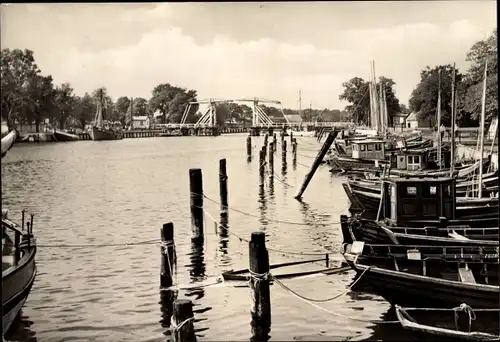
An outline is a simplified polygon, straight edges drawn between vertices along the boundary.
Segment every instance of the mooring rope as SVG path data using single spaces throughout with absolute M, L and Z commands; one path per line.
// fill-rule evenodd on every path
M 302 295 L 291 289 L 282 282 L 279 280 L 275 278 L 274 279 L 281 287 L 297 296 L 298 297 L 304 300 L 312 302 L 317 302 L 319 303 L 324 302 L 328 302 L 336 299 L 344 295 L 349 292 L 362 277 L 370 268 L 371 267 L 367 267 L 362 273 L 345 291 L 339 294 L 329 298 L 323 299 L 315 299 L 306 297 Z
M 194 320 L 194 316 L 186 319 L 179 324 L 177 325 L 173 316 L 171 318 L 171 324 L 170 328 L 171 332 L 176 333 L 186 324 L 189 322 Z
M 325 256 L 330 254 L 333 252 L 329 251 L 312 253 L 302 252 L 293 252 L 281 250 L 275 248 L 267 247 L 266 245 L 266 250 L 270 251 L 284 255 L 289 254 L 287 255 L 292 255 L 315 256 Z M 239 239 L 242 242 L 246 242 L 246 243 L 250 242 L 250 240 L 242 237 L 235 233 L 231 231 L 227 225 L 223 224 L 218 221 L 208 212 L 204 209 L 202 208 L 205 214 L 222 228 L 232 235 Z
M 469 325 L 468 326 L 468 331 L 470 334 L 471 330 L 472 321 L 476 319 L 476 315 L 472 308 L 468 305 L 464 303 L 463 303 L 458 307 L 453 308 L 454 313 L 454 317 L 456 330 L 459 330 L 458 324 L 459 312 L 465 312 L 468 316 L 469 320 L 468 321 Z
M 351 320 L 365 323 L 380 324 L 390 324 L 401 323 L 398 321 L 393 321 L 371 320 L 367 320 L 356 318 L 351 317 L 335 312 L 332 311 L 322 307 L 303 297 L 295 293 L 296 292 L 289 291 L 289 293 L 296 297 L 297 298 L 309 304 L 310 305 L 330 314 L 341 317 Z M 274 278 L 274 282 L 275 281 L 281 286 L 282 284 L 278 279 Z M 342 294 L 337 297 L 339 297 L 345 293 L 342 293 Z M 287 290 L 288 291 L 288 288 L 284 288 Z M 359 278 L 356 280 L 359 281 Z M 354 284 L 350 286 L 352 287 Z M 368 270 L 367 268 L 365 271 Z M 344 292 L 347 293 L 348 291 Z
M 312 224 L 308 223 L 298 222 L 289 221 L 274 219 L 267 219 L 267 221 L 276 223 L 294 225 L 306 226 L 310 226 Z M 261 215 L 252 214 L 244 211 L 240 209 L 237 209 L 233 207 L 228 205 L 226 209 L 245 215 L 256 218 L 261 219 Z M 216 204 L 221 205 L 221 203 L 203 194 L 201 194 L 191 193 L 191 195 L 203 196 L 203 197 L 212 202 Z M 331 222 L 327 223 L 316 223 L 316 225 L 324 226 L 335 225 L 333 224 L 338 224 L 341 222 Z
M 36 244 L 36 248 L 41 247 L 62 248 L 80 248 L 91 247 L 95 248 L 104 247 L 125 247 L 129 246 L 148 245 L 157 244 L 160 242 L 159 239 L 155 239 L 149 240 L 134 242 L 124 243 L 126 242 L 118 243 L 92 244 Z M 7 244 L 11 246 L 14 246 L 14 244 Z

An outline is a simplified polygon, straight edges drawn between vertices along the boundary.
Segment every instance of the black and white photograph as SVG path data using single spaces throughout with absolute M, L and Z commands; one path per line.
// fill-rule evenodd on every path
M 492 0 L 348 1 L 77 3 L 4 3 L 0 5 L 1 203 L 2 221 L 2 341 L 38 342 L 383 341 L 500 341 L 500 307 L 497 2 Z

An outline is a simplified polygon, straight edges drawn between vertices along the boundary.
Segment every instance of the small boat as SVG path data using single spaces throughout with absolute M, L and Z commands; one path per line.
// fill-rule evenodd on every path
M 78 141 L 79 139 L 79 137 L 77 135 L 66 132 L 60 130 L 54 129 L 54 139 L 57 141 L 65 142 L 66 141 Z
M 28 228 L 26 232 L 20 227 L 8 219 L 6 210 L 2 209 L 2 307 L 3 311 L 2 324 L 3 334 L 7 332 L 18 315 L 28 296 L 35 279 L 37 270 L 35 262 L 36 248 L 36 244 L 33 235 L 33 215 L 31 215 L 31 222 L 27 223 Z M 23 213 L 23 221 L 22 225 L 24 225 L 24 210 Z
M 404 308 L 398 305 L 395 305 L 396 315 L 402 327 L 407 330 L 420 334 L 439 336 L 455 340 L 474 341 L 500 341 L 499 328 L 499 321 L 500 309 L 484 309 L 472 308 L 463 302 L 460 306 L 448 309 L 436 308 Z
M 457 197 L 455 192 L 456 186 L 456 179 L 448 177 L 427 177 L 387 178 L 380 182 L 378 193 L 358 190 L 353 190 L 348 184 L 343 184 L 344 189 L 353 205 L 350 209 L 352 214 L 358 214 L 364 219 L 379 221 L 379 223 L 388 227 L 410 227 L 414 228 L 454 226 L 464 226 L 481 228 L 498 227 L 498 198 L 471 198 Z
M 103 110 L 104 104 L 103 93 L 102 88 L 99 93 L 100 97 L 97 106 L 96 114 L 94 123 L 91 127 L 89 134 L 92 140 L 96 141 L 111 140 L 118 140 L 123 139 L 123 133 L 120 127 L 115 127 L 110 123 L 104 121 L 103 116 Z
M 362 241 L 355 241 L 351 244 L 343 244 L 341 251 L 346 261 L 357 273 L 357 281 L 356 286 L 368 285 L 371 291 L 387 300 L 391 305 L 452 307 L 465 303 L 473 307 L 498 309 L 500 297 L 499 278 L 499 247 L 457 246 L 392 245 L 378 244 L 367 244 Z
M 16 140 L 18 136 L 17 130 L 13 130 L 10 132 L 1 139 L 1 157 L 3 158 L 12 147 Z

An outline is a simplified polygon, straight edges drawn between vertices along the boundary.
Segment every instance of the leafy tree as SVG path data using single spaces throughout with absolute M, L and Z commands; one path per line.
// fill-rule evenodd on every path
M 77 104 L 77 99 L 73 93 L 73 89 L 69 83 L 64 83 L 60 86 L 56 87 L 55 92 L 55 110 L 56 118 L 59 124 L 59 129 L 63 129 L 66 122 L 69 116 L 73 114 L 76 108 Z
M 146 99 L 139 97 L 135 98 L 134 97 L 133 110 L 133 115 L 136 116 L 148 116 L 149 112 L 148 111 L 148 102 Z
M 0 61 L 1 69 L 0 85 L 1 101 L 1 109 L 2 117 L 7 123 L 10 131 L 15 121 L 21 121 L 20 112 L 26 113 L 27 109 L 22 107 L 29 104 L 28 93 L 28 86 L 34 83 L 33 78 L 39 74 L 40 72 L 34 58 L 33 51 L 27 49 L 23 50 L 17 49 L 12 50 L 8 49 L 2 49 Z
M 195 90 L 187 90 L 183 88 L 173 86 L 167 83 L 164 83 L 156 86 L 153 90 L 149 105 L 150 109 L 154 112 L 159 111 L 163 116 L 163 122 L 165 123 L 169 122 L 176 123 L 180 122 L 185 109 L 191 101 L 196 101 L 197 93 Z M 194 106 L 192 106 L 188 116 L 195 115 L 196 111 Z
M 119 120 L 124 126 L 126 123 L 126 117 L 127 113 L 129 110 L 131 102 L 131 99 L 127 97 L 123 96 L 117 99 L 114 105 L 115 110 L 119 118 Z
M 92 121 L 96 112 L 96 102 L 94 98 L 89 94 L 85 93 L 83 97 L 77 97 L 75 102 L 76 102 L 75 110 L 74 115 L 75 113 L 76 118 L 80 123 L 83 130 L 86 124 Z
M 53 86 L 52 76 L 46 76 L 36 75 L 29 78 L 27 83 L 25 96 L 24 97 L 24 102 L 22 108 L 25 117 L 29 123 L 34 121 L 36 129 L 36 132 L 39 132 L 39 126 L 43 119 L 45 116 L 45 118 L 55 111 L 55 102 L 56 92 Z
M 110 121 L 120 121 L 120 116 L 114 105 L 112 98 L 108 94 L 106 87 L 100 87 L 93 91 L 92 96 L 96 104 L 100 101 L 101 92 L 102 92 L 103 108 L 102 107 L 103 115 L 103 119 Z
M 437 123 L 437 108 L 438 100 L 439 78 L 439 70 L 441 70 L 441 122 L 445 125 L 450 125 L 451 119 L 451 111 L 452 81 L 453 65 L 447 65 L 437 66 L 433 68 L 428 67 L 421 71 L 421 80 L 412 93 L 409 101 L 411 110 L 418 113 L 420 119 L 426 120 L 432 124 Z M 455 79 L 457 84 L 460 84 L 463 76 L 456 68 L 455 71 L 456 72 Z
M 498 115 L 498 95 L 497 91 L 498 87 L 497 64 L 498 63 L 497 50 L 497 30 L 495 29 L 491 35 L 485 40 L 476 42 L 470 49 L 466 56 L 466 61 L 470 62 L 470 66 L 460 90 L 460 94 L 458 104 L 460 110 L 467 116 L 474 121 L 478 120 L 481 113 L 483 85 L 485 61 L 487 60 L 488 64 L 486 88 L 486 99 L 485 118 L 488 123 L 493 117 Z
M 339 99 L 351 103 L 345 107 L 345 111 L 349 114 L 350 119 L 354 120 L 355 122 L 368 124 L 370 115 L 370 105 L 369 82 L 365 82 L 361 77 L 355 77 L 350 80 L 342 84 L 344 88 L 343 93 L 339 95 Z M 399 100 L 396 96 L 393 87 L 396 83 L 390 78 L 388 78 L 381 76 L 377 84 L 377 90 L 382 83 L 385 86 L 388 117 L 388 124 L 392 124 L 392 117 L 400 111 Z

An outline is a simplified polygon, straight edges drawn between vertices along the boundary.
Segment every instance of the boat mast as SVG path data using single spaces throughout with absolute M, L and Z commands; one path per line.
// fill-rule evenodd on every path
M 441 128 L 441 69 L 439 69 L 438 72 L 438 93 L 437 114 L 437 141 L 438 145 L 437 158 L 440 171 L 442 167 L 442 149 Z
M 376 80 L 375 65 L 375 61 L 372 61 L 372 77 L 373 81 L 372 85 L 373 89 L 374 107 L 374 112 L 375 126 L 374 128 L 377 132 L 377 136 L 380 130 L 380 119 L 379 110 L 378 99 L 377 88 L 376 84 L 377 84 Z
M 455 81 L 456 74 L 455 63 L 453 65 L 452 78 L 452 82 L 451 107 L 451 155 L 450 176 L 452 176 L 453 175 L 455 167 L 455 134 L 456 118 L 455 89 L 455 85 L 456 79 Z
M 103 93 L 102 89 L 99 89 L 98 93 L 98 97 L 96 115 L 95 124 L 98 128 L 102 128 L 103 124 L 103 104 L 102 106 L 103 98 Z
M 385 95 L 384 86 L 381 82 L 379 88 L 379 107 L 380 107 L 379 111 L 380 115 L 379 114 L 382 134 L 383 137 L 385 137 L 386 131 L 385 115 L 384 106 L 384 99 Z
M 484 137 L 485 115 L 486 96 L 487 78 L 487 59 L 485 65 L 483 85 L 482 104 L 481 114 L 480 133 L 480 161 L 479 166 L 478 189 L 478 197 L 481 198 L 482 196 L 482 188 L 483 168 L 483 164 L 484 142 Z

